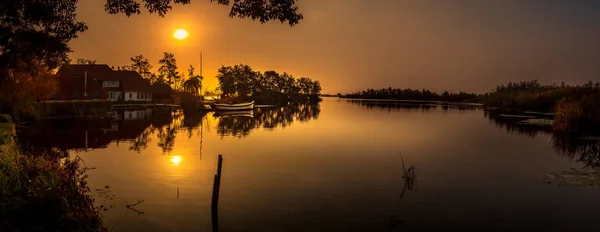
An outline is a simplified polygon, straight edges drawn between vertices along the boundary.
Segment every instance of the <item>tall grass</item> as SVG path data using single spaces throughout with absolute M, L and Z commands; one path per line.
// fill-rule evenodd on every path
M 22 152 L 12 139 L 4 140 L 0 148 L 0 231 L 100 231 L 104 230 L 98 211 L 93 207 L 93 199 L 87 186 L 85 168 L 80 167 L 81 160 L 77 158 L 73 160 L 61 160 L 30 156 Z M 3 128 L 8 123 L 1 123 Z
M 556 115 L 553 127 L 554 131 L 566 133 L 597 133 L 600 129 L 600 93 L 591 93 L 575 99 L 563 99 L 555 106 Z
M 491 92 L 486 94 L 484 98 L 484 105 L 487 107 L 494 107 L 513 110 L 529 111 L 550 112 L 554 110 L 558 102 L 564 99 L 573 100 L 579 99 L 583 96 L 600 91 L 600 83 L 595 83 L 589 82 L 582 85 L 570 85 L 562 84 L 542 85 L 536 80 L 531 81 L 525 81 L 517 83 L 510 83 L 507 85 L 499 85 Z

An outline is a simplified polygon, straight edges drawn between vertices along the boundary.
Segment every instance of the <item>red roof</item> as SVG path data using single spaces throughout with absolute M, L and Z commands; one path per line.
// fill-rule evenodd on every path
M 144 79 L 140 74 L 135 71 L 115 70 L 111 69 L 108 65 L 104 64 L 88 65 L 79 65 L 69 64 L 71 65 L 66 65 L 60 68 L 58 72 L 59 75 L 70 74 L 83 74 L 87 72 L 89 78 L 96 79 L 102 81 L 120 81 L 120 89 L 126 92 L 151 92 L 151 86 L 148 80 Z
M 66 75 L 58 75 L 58 85 L 59 87 L 58 100 L 66 100 L 79 99 L 83 100 L 96 99 L 101 99 L 105 100 L 108 99 L 108 94 L 102 87 L 99 83 L 88 76 L 87 85 L 87 89 L 86 87 L 85 78 L 84 74 L 68 74 Z M 86 94 L 87 92 L 87 96 L 83 96 L 85 91 Z
M 88 75 L 92 75 L 103 76 L 105 76 L 101 74 L 107 74 L 113 72 L 114 70 L 109 67 L 109 66 L 105 64 L 85 65 L 73 64 L 69 64 L 71 65 L 66 65 L 61 67 L 58 71 L 57 74 L 61 75 L 64 74 L 84 74 L 87 70 L 88 74 Z
M 118 80 L 121 82 L 122 90 L 126 92 L 151 92 L 151 86 L 148 80 L 144 79 L 140 74 L 135 71 L 113 71 L 113 75 L 111 76 L 114 80 Z

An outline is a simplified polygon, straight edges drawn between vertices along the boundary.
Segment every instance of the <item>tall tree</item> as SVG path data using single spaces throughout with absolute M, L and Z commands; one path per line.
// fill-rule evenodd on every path
M 164 82 L 170 86 L 175 90 L 181 89 L 181 76 L 177 69 L 178 69 L 177 65 L 176 60 L 173 53 L 169 53 L 165 52 L 162 59 L 158 62 L 160 66 L 158 72 L 159 70 L 159 80 Z
M 297 92 L 297 90 L 294 85 L 295 85 L 295 80 L 292 75 L 288 74 L 284 72 L 280 77 L 280 87 L 283 93 L 289 94 L 293 94 Z
M 234 75 L 236 86 L 236 92 L 238 96 L 247 96 L 251 94 L 253 90 L 253 83 L 255 83 L 254 79 L 255 80 L 257 76 L 250 66 L 242 64 L 238 65 L 233 66 Z
M 313 95 L 317 96 L 320 95 L 322 89 L 321 88 L 320 82 L 318 81 L 313 81 L 311 84 L 310 94 Z
M 82 58 L 78 58 L 76 61 L 77 64 L 82 65 L 91 65 L 96 64 L 96 60 L 90 60 Z
M 312 81 L 310 78 L 304 77 L 302 77 L 298 79 L 296 84 L 300 90 L 301 93 L 306 95 L 310 94 L 312 86 Z
M 216 77 L 218 80 L 220 89 L 219 89 L 224 97 L 232 96 L 236 94 L 236 81 L 233 70 L 233 67 L 229 66 L 221 66 L 223 67 L 219 68 Z
M 126 67 L 129 69 L 137 72 L 144 78 L 150 81 L 151 84 L 155 83 L 157 78 L 156 79 L 156 75 L 151 72 L 152 66 L 150 63 L 149 59 L 146 58 L 141 54 L 134 57 L 131 57 L 130 59 L 132 63 L 128 66 Z
M 296 0 L 234 0 L 232 5 L 230 0 L 210 0 L 221 5 L 231 6 L 229 17 L 250 18 L 253 20 L 258 20 L 262 23 L 273 20 L 278 20 L 283 23 L 287 22 L 291 26 L 296 25 L 299 21 L 303 19 L 303 15 L 299 13 L 296 4 Z M 129 16 L 133 14 L 140 14 L 141 4 L 136 0 L 107 0 L 105 6 L 105 10 L 112 14 L 123 13 Z M 156 13 L 163 16 L 172 9 L 171 0 L 143 0 L 145 8 L 151 13 Z M 191 0 L 172 0 L 173 4 L 189 4 Z
M 40 78 L 45 78 L 47 72 L 54 69 L 63 64 L 70 63 L 66 53 L 71 51 L 68 45 L 69 41 L 77 37 L 77 33 L 85 31 L 87 28 L 85 24 L 76 20 L 75 7 L 78 0 L 40 1 L 4 0 L 0 3 L 0 104 L 9 103 L 1 106 L 11 107 L 15 102 L 8 99 L 21 91 L 18 87 L 25 81 L 20 78 L 25 78 L 34 82 Z
M 195 71 L 193 66 L 191 64 L 188 70 L 188 79 L 183 83 L 183 87 L 184 91 L 189 92 L 195 95 L 199 95 L 198 94 L 202 88 L 202 81 L 203 77 L 199 75 L 195 75 L 194 71 Z
M 263 75 L 262 74 L 262 79 L 261 83 L 265 86 L 265 90 L 268 91 L 280 91 L 277 89 L 276 80 L 279 79 L 279 75 L 280 76 L 276 71 L 270 70 L 269 71 L 265 71 Z

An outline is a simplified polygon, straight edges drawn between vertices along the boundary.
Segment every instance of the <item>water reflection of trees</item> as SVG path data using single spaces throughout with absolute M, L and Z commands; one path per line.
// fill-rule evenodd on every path
M 487 118 L 499 128 L 506 129 L 507 132 L 527 136 L 532 138 L 542 134 L 551 135 L 552 137 L 550 144 L 556 152 L 580 163 L 589 168 L 600 169 L 600 139 L 593 137 L 578 135 L 570 135 L 554 133 L 551 128 L 518 123 L 524 119 L 520 118 L 503 117 L 496 113 L 487 111 L 483 114 Z
M 389 111 L 395 110 L 410 111 L 427 111 L 437 109 L 441 109 L 444 111 L 448 111 L 457 110 L 461 111 L 468 110 L 474 110 L 478 109 L 478 105 L 454 104 L 440 104 L 419 102 L 402 101 L 404 102 L 396 101 L 375 101 L 353 100 L 348 100 L 352 104 L 357 105 L 371 109 L 386 109 Z
M 600 169 L 600 139 L 591 137 L 579 136 L 558 136 L 554 135 L 552 139 L 552 143 L 554 150 L 572 159 L 582 163 L 589 168 Z
M 84 151 L 95 149 L 106 148 L 111 142 L 122 143 L 129 143 L 129 150 L 140 152 L 148 147 L 151 135 L 157 131 L 162 131 L 159 143 L 165 152 L 172 148 L 176 131 L 172 129 L 179 116 L 170 109 L 144 109 L 142 110 L 134 110 L 118 111 L 113 114 L 113 118 L 95 119 L 80 119 L 46 120 L 33 124 L 21 127 L 17 131 L 17 140 L 23 149 L 34 154 L 48 154 L 48 151 L 60 151 L 55 153 L 60 153 L 65 156 L 68 151 Z
M 519 122 L 524 119 L 522 118 L 508 117 L 504 117 L 500 115 L 500 114 L 496 112 L 484 111 L 484 117 L 488 118 L 490 122 L 494 124 L 498 128 L 505 130 L 508 132 L 530 137 L 534 138 L 538 135 L 543 134 L 548 134 L 552 133 L 551 128 L 532 125 L 520 124 Z
M 317 119 L 321 111 L 319 103 L 295 103 L 285 107 L 275 108 L 258 108 L 253 111 L 253 116 L 251 117 L 245 115 L 233 116 L 218 116 L 217 133 L 223 137 L 224 136 L 245 137 L 251 133 L 251 131 L 257 128 L 267 128 L 265 129 L 284 128 L 289 126 L 296 120 L 302 122 L 308 121 L 313 119 Z

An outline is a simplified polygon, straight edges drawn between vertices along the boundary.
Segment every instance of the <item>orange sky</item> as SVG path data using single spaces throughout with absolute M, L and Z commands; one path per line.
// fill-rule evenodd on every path
M 103 10 L 104 0 L 86 0 L 78 2 L 78 19 L 88 23 L 89 29 L 70 43 L 73 51 L 70 57 L 91 59 L 114 66 L 129 65 L 129 57 L 141 54 L 150 59 L 155 69 L 163 52 L 173 52 L 183 73 L 191 63 L 197 68 L 201 50 L 204 57 L 205 88 L 213 89 L 218 85 L 214 75 L 221 65 L 247 64 L 260 71 L 273 69 L 279 72 L 287 72 L 297 77 L 305 76 L 321 81 L 324 93 L 349 92 L 366 88 L 396 87 L 403 88 L 427 88 L 436 91 L 444 90 L 486 92 L 499 83 L 537 78 L 546 83 L 556 82 L 579 83 L 588 80 L 600 81 L 600 30 L 600 20 L 596 10 L 600 5 L 596 2 L 548 0 L 512 1 L 489 1 L 467 0 L 444 1 L 374 0 L 300 0 L 298 6 L 306 18 L 294 27 L 274 21 L 264 24 L 247 19 L 229 18 L 227 7 L 217 5 L 207 0 L 193 0 L 191 5 L 177 6 L 163 18 L 146 13 L 128 18 L 124 15 L 110 15 Z M 181 42 L 173 38 L 173 32 L 179 28 L 187 30 L 190 36 Z

